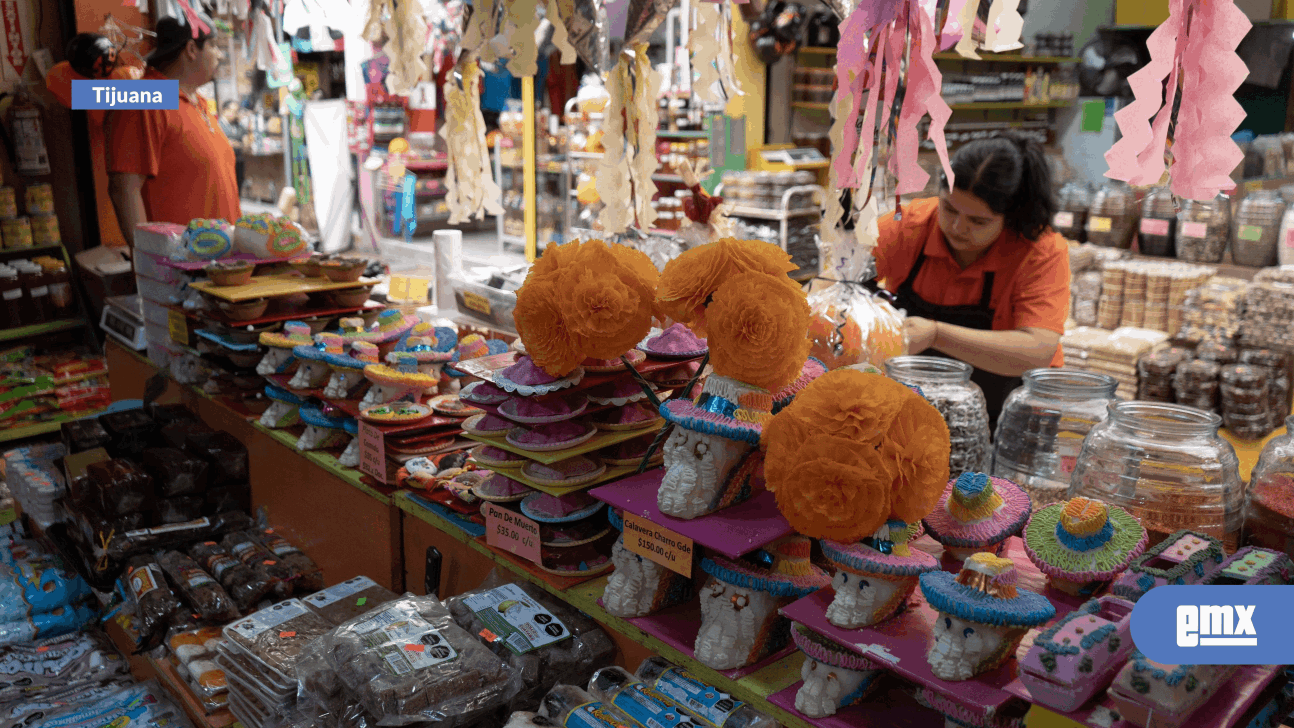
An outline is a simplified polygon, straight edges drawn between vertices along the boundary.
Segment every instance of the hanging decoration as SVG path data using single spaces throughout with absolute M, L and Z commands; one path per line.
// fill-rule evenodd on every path
M 610 64 L 608 21 L 606 9 L 601 0 L 550 0 L 550 6 L 555 4 L 558 11 L 555 16 L 562 20 L 567 38 L 581 59 L 596 72 L 600 74 L 609 72 Z M 555 35 L 554 44 L 558 43 Z M 566 64 L 565 55 L 562 62 Z M 550 12 L 550 20 L 554 14 Z
M 450 212 L 449 224 L 454 225 L 491 215 L 501 215 L 503 211 L 500 204 L 501 192 L 493 176 L 489 161 L 490 155 L 485 139 L 485 123 L 480 107 L 480 88 L 481 70 L 475 61 L 463 63 L 461 71 L 453 73 L 443 86 L 446 110 L 445 122 L 440 133 L 450 150 L 446 180 L 447 194 L 446 199 Z
M 604 114 L 602 143 L 604 152 L 598 166 L 596 188 L 605 205 L 599 216 L 599 221 L 606 232 L 613 234 L 623 233 L 631 225 L 640 230 L 648 230 L 654 226 L 657 214 L 651 204 L 657 189 L 652 177 L 658 166 L 656 154 L 656 131 L 659 121 L 657 100 L 663 78 L 652 66 L 647 51 L 647 44 L 643 43 L 622 54 L 606 83 L 610 99 Z
M 1169 17 L 1151 34 L 1146 44 L 1152 60 L 1128 78 L 1136 99 L 1113 115 L 1123 136 L 1105 155 L 1109 168 L 1106 176 L 1140 186 L 1161 184 L 1167 170 L 1174 196 L 1197 200 L 1210 200 L 1235 186 L 1229 174 L 1243 159 L 1243 154 L 1231 136 L 1246 114 L 1233 95 L 1247 75 L 1247 68 L 1235 50 L 1252 25 L 1232 0 L 1170 0 Z M 1170 127 L 1173 133 L 1170 167 L 1165 160 Z M 1174 119 L 1173 109 L 1180 92 L 1180 106 Z
M 691 53 L 691 65 L 697 77 L 693 87 L 696 94 L 703 103 L 722 104 L 743 93 L 736 76 L 733 64 L 734 55 L 732 46 L 731 9 L 727 2 L 700 2 L 696 8 L 696 22 L 689 36 L 689 49 Z
M 362 38 L 372 43 L 379 43 L 386 36 L 386 42 L 383 48 L 390 60 L 390 67 L 386 82 L 390 93 L 397 95 L 409 95 L 418 82 L 427 79 L 428 69 L 423 59 L 429 31 L 418 0 L 372 0 Z

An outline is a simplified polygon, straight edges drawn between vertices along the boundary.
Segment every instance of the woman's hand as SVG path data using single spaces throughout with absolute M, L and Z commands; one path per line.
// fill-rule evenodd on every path
M 920 354 L 934 345 L 939 325 L 935 321 L 920 317 L 909 317 L 904 320 L 905 334 L 908 341 L 908 353 L 912 355 Z

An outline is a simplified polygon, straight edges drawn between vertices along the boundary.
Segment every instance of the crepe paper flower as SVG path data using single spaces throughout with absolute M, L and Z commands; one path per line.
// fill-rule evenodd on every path
M 818 424 L 807 418 L 788 415 L 783 411 L 764 424 L 761 446 L 766 448 L 765 467 L 766 490 L 776 491 L 780 483 L 787 482 L 794 474 L 801 459 L 798 454 L 804 445 L 814 439 L 831 437 Z M 830 438 L 849 443 L 849 447 L 858 447 L 856 442 L 841 438 Z
M 556 281 L 541 279 L 527 282 L 517 291 L 517 302 L 514 311 L 514 323 L 531 359 L 548 374 L 555 377 L 564 377 L 574 370 L 585 358 L 578 337 L 568 329 L 560 302 L 561 294 L 560 287 Z
M 795 381 L 808 357 L 809 342 L 804 334 L 809 321 L 809 309 L 803 294 L 780 283 L 776 277 L 760 273 L 743 273 L 732 277 L 716 291 L 708 310 L 710 361 L 716 373 L 774 392 Z
M 541 256 L 534 261 L 526 277 L 526 283 L 535 280 L 550 280 L 557 276 L 571 264 L 577 254 L 580 247 L 579 241 L 561 245 L 549 245 L 545 247 Z
M 614 359 L 632 348 L 651 330 L 651 299 L 643 299 L 633 285 L 626 284 L 617 273 L 628 270 L 615 264 L 608 251 L 603 250 L 599 257 L 606 257 L 605 264 L 591 265 L 563 274 L 560 279 L 562 313 L 568 326 L 582 340 L 582 349 L 587 356 L 599 359 Z
M 786 285 L 798 291 L 800 287 L 785 274 L 797 269 L 787 253 L 777 246 L 763 241 L 739 240 L 727 238 L 694 248 L 667 263 L 657 286 L 657 303 L 662 313 L 677 321 L 687 324 L 700 336 L 705 336 L 705 308 L 713 295 L 725 281 L 738 273 L 758 272 L 777 277 Z
M 885 435 L 881 450 L 884 456 L 891 459 L 897 475 L 891 492 L 891 518 L 914 524 L 931 512 L 945 488 L 949 477 L 948 460 L 950 449 L 950 436 L 945 420 L 936 408 L 923 398 L 909 391 L 913 395 L 906 398 L 902 409 L 892 422 Z
M 904 385 L 887 377 L 851 369 L 841 369 L 824 374 L 800 392 L 786 410 L 796 416 L 820 422 L 825 431 L 859 442 L 876 442 L 891 427 L 891 423 L 914 393 Z
M 779 509 L 798 533 L 810 536 L 848 543 L 858 541 L 875 533 L 885 522 L 889 509 L 890 487 L 893 476 L 890 466 L 877 450 L 869 447 L 835 448 L 825 452 L 818 446 L 812 452 L 819 457 L 801 463 L 792 483 L 786 483 L 775 492 Z

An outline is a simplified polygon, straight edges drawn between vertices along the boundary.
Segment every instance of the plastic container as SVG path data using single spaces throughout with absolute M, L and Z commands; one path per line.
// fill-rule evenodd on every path
M 1116 402 L 1117 380 L 1109 375 L 1071 369 L 1040 368 L 1024 373 L 1024 384 L 1007 396 L 994 438 L 993 474 L 1019 484 L 1030 495 L 1035 510 L 1066 499 L 1070 482 L 1084 438 L 1092 427 L 1106 418 L 1109 404 Z
M 1138 212 L 1134 193 L 1125 183 L 1112 182 L 1104 185 L 1094 194 L 1086 224 L 1087 242 L 1106 247 L 1129 249 L 1137 226 Z
M 1252 474 L 1246 497 L 1243 544 L 1281 551 L 1294 556 L 1294 417 L 1286 417 L 1285 424 L 1287 432 L 1270 440 L 1262 451 Z
M 1086 224 L 1092 200 L 1092 193 L 1089 185 L 1073 182 L 1063 185 L 1058 194 L 1057 209 L 1052 221 L 1052 228 L 1067 239 L 1082 242 L 1086 241 Z
M 692 718 L 699 724 L 711 728 L 777 728 L 777 721 L 700 680 L 681 667 L 677 666 L 658 656 L 653 656 L 643 661 L 634 675 Z
M 1122 507 L 1138 518 L 1150 534 L 1151 547 L 1176 531 L 1186 528 L 1221 539 L 1229 552 L 1238 547 L 1243 518 L 1243 487 L 1233 446 L 1219 436 L 1221 416 L 1178 405 L 1132 401 L 1110 404 L 1108 418 L 1092 428 L 1085 440 L 1071 482 L 1069 495 L 1088 497 Z
M 953 479 L 964 472 L 984 472 L 989 469 L 992 455 L 990 444 L 989 421 L 984 393 L 979 386 L 970 380 L 973 370 L 970 365 L 957 360 L 930 356 L 904 356 L 892 358 L 885 362 L 885 371 L 888 376 L 907 385 L 920 387 L 923 396 L 935 406 L 945 418 L 951 436 L 950 475 Z
M 1251 193 L 1242 200 L 1232 223 L 1232 254 L 1235 264 L 1260 268 L 1277 264 L 1277 246 L 1285 205 L 1275 190 L 1258 190 Z
M 1230 213 L 1228 200 L 1220 196 L 1209 201 L 1183 200 L 1177 216 L 1177 224 L 1175 232 L 1175 247 L 1178 258 L 1183 261 L 1202 263 L 1217 263 L 1221 261 L 1226 249 L 1229 236 Z
M 1157 187 L 1149 191 L 1143 200 L 1139 228 L 1139 249 L 1142 254 L 1155 256 L 1174 257 L 1174 234 L 1176 223 L 1176 212 L 1172 192 L 1166 187 Z

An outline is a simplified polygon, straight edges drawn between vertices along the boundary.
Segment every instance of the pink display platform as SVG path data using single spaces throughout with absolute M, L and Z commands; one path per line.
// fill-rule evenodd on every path
M 694 646 L 701 624 L 700 603 L 694 600 L 689 603 L 675 606 L 645 617 L 627 619 L 626 621 L 690 657 L 695 659 Z M 718 671 L 726 677 L 736 680 L 754 673 L 774 662 L 795 653 L 797 649 L 792 640 L 787 646 L 758 662 L 748 666 L 731 670 Z M 601 607 L 601 598 L 597 602 Z
M 294 260 L 309 257 L 309 254 L 296 256 L 292 258 L 272 258 L 266 259 L 258 258 L 246 253 L 233 253 L 220 258 L 221 261 L 248 261 L 257 265 L 278 263 L 287 264 Z M 157 263 L 173 268 L 186 271 L 195 271 L 202 270 L 211 260 L 192 261 L 176 260 L 160 257 Z
M 1258 703 L 1261 697 L 1263 705 L 1274 696 L 1272 691 L 1267 689 L 1280 674 L 1281 668 L 1276 666 L 1240 666 L 1230 680 L 1220 687 L 1208 701 L 1189 716 L 1183 725 L 1192 728 L 1231 728 L 1239 724 Z M 1116 721 L 1111 725 L 1103 719 L 1107 714 L 1105 709 L 1117 711 L 1114 702 L 1107 695 L 1102 695 L 1085 706 L 1071 713 L 1052 711 L 1065 718 L 1093 728 L 1141 728 L 1138 724 L 1125 720 Z M 1027 687 L 1017 679 L 1005 686 L 1007 691 L 1026 700 L 1033 701 Z
M 876 690 L 864 698 L 863 702 L 843 709 L 834 715 L 816 719 L 804 716 L 795 709 L 796 695 L 803 683 L 798 681 L 790 687 L 768 697 L 770 703 L 819 728 L 944 728 L 945 722 L 942 714 L 920 704 L 907 690 L 895 685 L 885 676 L 881 676 Z
M 932 626 L 937 619 L 937 612 L 927 605 L 919 589 L 910 597 L 906 611 L 878 625 L 857 630 L 838 628 L 827 620 L 825 613 L 834 596 L 834 591 L 828 586 L 782 609 L 784 615 L 872 660 L 902 677 L 937 692 L 970 709 L 999 708 L 1015 696 L 1005 689 L 1016 677 L 1017 663 L 1014 658 L 995 670 L 966 681 L 946 681 L 936 677 L 927 662 L 926 655 L 932 642 Z M 1048 597 L 1063 596 L 1045 587 L 1045 578 L 1025 557 L 1022 541 L 1013 536 L 1002 553 L 1015 561 L 1020 587 L 1045 593 Z M 1082 600 L 1068 597 L 1065 601 L 1053 599 L 1058 618 L 1073 610 Z M 926 535 L 914 543 L 921 550 L 936 551 L 940 547 Z
M 729 558 L 737 558 L 794 532 L 790 525 L 777 509 L 775 497 L 771 492 L 761 490 L 745 502 L 690 521 L 661 514 L 657 506 L 657 493 L 664 475 L 664 469 L 656 468 L 589 491 L 596 498 L 624 511 L 636 514 L 693 540 L 695 544 L 720 553 Z

